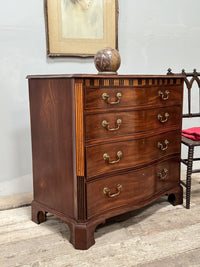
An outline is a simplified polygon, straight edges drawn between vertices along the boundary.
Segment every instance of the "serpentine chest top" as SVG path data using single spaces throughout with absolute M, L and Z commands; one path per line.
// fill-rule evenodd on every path
M 94 244 L 94 231 L 97 225 L 103 222 L 108 218 L 139 208 L 148 204 L 163 195 L 168 195 L 168 200 L 174 205 L 182 203 L 182 188 L 180 184 L 180 159 L 183 80 L 182 76 L 164 76 L 102 75 L 50 75 L 48 76 L 28 76 L 29 84 L 32 142 L 34 197 L 32 204 L 32 220 L 37 223 L 45 221 L 47 212 L 51 213 L 68 223 L 71 233 L 70 241 L 77 249 L 86 249 Z

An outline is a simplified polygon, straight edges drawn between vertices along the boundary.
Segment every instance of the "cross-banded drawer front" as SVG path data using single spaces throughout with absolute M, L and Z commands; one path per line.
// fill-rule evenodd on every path
M 99 108 L 104 108 L 103 109 L 107 108 L 126 107 L 131 107 L 147 105 L 168 105 L 181 104 L 182 98 L 182 90 L 180 86 L 176 86 L 164 85 L 166 86 L 144 87 L 128 87 L 130 88 L 123 87 L 113 88 L 115 87 L 103 88 L 85 88 L 85 109 Z
M 85 118 L 86 126 L 86 133 L 85 137 L 87 141 L 90 140 L 94 140 L 110 138 L 122 136 L 131 135 L 138 133 L 145 132 L 157 129 L 166 128 L 172 126 L 180 127 L 181 121 L 181 106 L 169 106 L 169 107 L 135 110 L 123 112 L 111 112 L 105 113 L 87 114 Z
M 106 177 L 102 179 L 92 181 L 87 184 L 87 199 L 88 211 L 87 209 L 88 219 L 95 215 L 118 207 L 122 207 L 128 205 L 132 202 L 134 202 L 133 207 L 143 200 L 151 198 L 155 193 L 161 193 L 165 190 L 172 188 L 178 184 L 179 180 L 179 157 L 175 157 L 156 164 L 154 164 L 139 170 L 131 171 L 124 174 L 118 175 L 111 177 Z
M 153 161 L 160 159 L 165 156 L 168 156 L 172 154 L 179 153 L 180 149 L 180 130 L 176 131 L 171 131 L 155 135 L 154 136 L 142 137 L 133 140 L 116 142 L 94 145 L 86 147 L 86 164 L 87 178 L 93 177 L 114 171 L 118 170 L 122 170 Z

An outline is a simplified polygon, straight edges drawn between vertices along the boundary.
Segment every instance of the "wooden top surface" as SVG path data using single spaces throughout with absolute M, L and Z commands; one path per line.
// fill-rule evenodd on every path
M 184 79 L 184 76 L 182 75 L 111 75 L 93 74 L 55 74 L 51 75 L 29 75 L 25 78 L 30 79 L 44 79 L 63 78 L 81 78 L 79 79 L 88 78 L 102 78 L 115 79 L 122 78 L 126 79 L 141 78 L 145 79 L 146 78 L 177 78 Z

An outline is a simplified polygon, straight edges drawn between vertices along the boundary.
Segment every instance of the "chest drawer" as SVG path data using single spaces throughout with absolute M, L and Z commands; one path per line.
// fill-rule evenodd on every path
M 133 207 L 143 200 L 150 198 L 155 194 L 171 188 L 177 185 L 179 181 L 179 171 L 180 167 L 179 163 L 179 159 L 180 158 L 176 157 L 141 169 L 136 171 L 128 172 L 128 173 L 110 177 L 92 181 L 87 184 L 87 193 L 88 217 L 90 218 L 95 215 L 103 212 L 128 205 L 132 202 L 134 202 Z
M 169 107 L 157 108 L 138 110 L 122 112 L 112 112 L 91 114 L 87 114 L 85 118 L 86 126 L 86 131 L 85 137 L 87 141 L 101 139 L 117 137 L 125 135 L 131 135 L 136 133 L 145 132 L 152 130 L 174 126 L 180 127 L 181 123 L 181 112 L 182 114 L 181 106 L 171 106 Z
M 167 86 L 163 86 L 139 87 L 132 87 L 128 88 L 124 87 L 114 88 L 111 87 L 107 88 L 85 88 L 85 109 L 100 108 L 109 108 L 120 107 L 133 106 L 131 107 L 142 105 L 165 105 L 180 104 L 182 100 L 182 86 L 165 85 Z
M 87 178 L 96 176 L 114 171 L 128 168 L 152 161 L 157 160 L 161 158 L 175 153 L 179 153 L 180 149 L 180 131 L 179 130 L 175 131 L 171 131 L 152 136 L 126 141 L 115 142 L 98 145 L 88 146 L 86 149 L 86 164 Z

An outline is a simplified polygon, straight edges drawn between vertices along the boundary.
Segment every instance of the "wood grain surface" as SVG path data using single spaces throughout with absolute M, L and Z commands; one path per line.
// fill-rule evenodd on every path
M 127 106 L 131 107 L 147 105 L 152 105 L 156 106 L 160 105 L 164 105 L 181 104 L 182 100 L 182 87 L 175 85 L 164 85 L 160 86 L 141 86 L 139 87 L 135 86 L 122 87 L 124 86 L 118 87 L 112 86 L 103 88 L 99 87 L 98 88 L 94 87 L 87 88 L 85 91 L 85 109 L 100 108 L 106 108 L 110 109 L 118 107 L 125 107 Z M 102 94 L 106 92 L 109 96 L 111 101 L 117 101 L 116 95 L 120 92 L 122 96 L 119 104 L 112 105 L 107 103 L 107 101 L 102 99 Z M 161 90 L 166 98 L 166 93 L 167 89 L 170 92 L 167 100 L 163 100 L 159 94 Z
M 157 160 L 169 155 L 175 154 L 180 152 L 180 131 L 171 131 L 160 134 L 155 135 L 144 138 L 133 139 L 128 141 L 112 142 L 91 146 L 86 147 L 87 167 L 87 178 L 94 177 L 100 175 L 105 175 L 105 173 L 109 173 L 115 171 L 124 170 L 127 168 L 132 168 L 138 165 Z M 110 161 L 117 160 L 117 152 L 120 151 L 123 153 L 121 160 L 115 164 L 110 164 L 103 159 L 103 154 L 106 153 L 110 156 Z M 169 141 L 168 150 L 163 151 L 158 148 L 158 142 L 162 142 L 164 146 L 165 139 Z
M 68 79 L 63 80 L 59 79 L 37 79 L 29 81 L 30 106 L 32 137 L 33 174 L 34 190 L 34 200 L 35 200 L 48 206 L 71 217 L 74 216 L 74 188 L 74 164 L 75 148 L 74 137 L 75 137 L 73 113 L 73 81 Z
M 89 218 L 100 213 L 107 212 L 118 207 L 133 205 L 142 202 L 142 201 L 151 197 L 157 193 L 160 193 L 166 190 L 174 187 L 178 185 L 179 181 L 179 158 L 176 157 L 147 167 L 146 168 L 142 168 L 136 171 L 128 172 L 125 174 L 118 175 L 93 181 L 87 184 L 87 194 L 88 214 L 88 218 Z M 118 184 L 122 185 L 121 191 L 119 195 L 111 198 L 104 194 L 103 189 L 106 187 L 111 190 L 111 194 L 115 194 L 117 190 L 116 188 Z M 157 173 L 165 168 L 169 169 L 168 174 L 165 180 L 160 180 Z
M 85 128 L 86 133 L 85 137 L 87 141 L 94 140 L 119 137 L 119 136 L 124 137 L 122 136 L 132 135 L 153 130 L 164 129 L 162 130 L 169 128 L 173 126 L 180 128 L 181 122 L 181 106 L 166 106 L 168 107 L 145 109 L 130 111 L 124 111 L 106 112 L 90 114 L 86 114 L 85 118 L 86 130 Z M 109 128 L 117 128 L 117 119 L 121 119 L 122 122 L 118 130 L 114 131 L 108 131 L 104 126 L 103 128 L 102 123 L 105 119 L 109 124 Z M 169 115 L 167 122 L 161 123 L 158 119 L 159 113 L 165 120 L 165 115 L 167 112 Z

